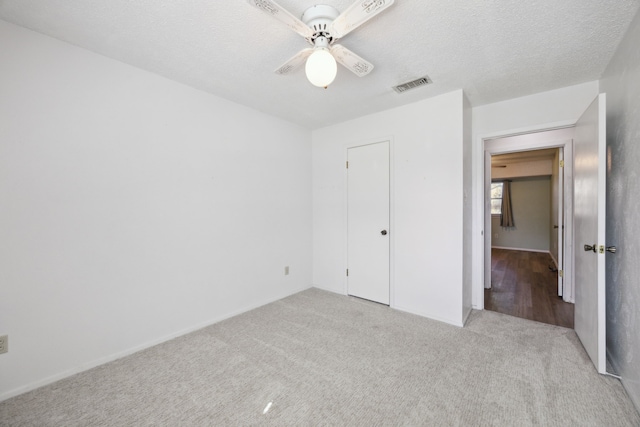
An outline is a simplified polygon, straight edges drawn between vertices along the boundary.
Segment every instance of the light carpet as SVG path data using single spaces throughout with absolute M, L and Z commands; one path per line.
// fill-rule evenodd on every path
M 640 417 L 617 379 L 597 374 L 573 330 L 547 325 L 488 311 L 473 311 L 464 329 L 390 309 L 384 306 L 315 289 L 311 289 L 203 329 L 0 403 L 0 424 L 14 426 L 120 426 L 319 425 L 372 426 L 376 425 L 527 426 L 640 426 Z

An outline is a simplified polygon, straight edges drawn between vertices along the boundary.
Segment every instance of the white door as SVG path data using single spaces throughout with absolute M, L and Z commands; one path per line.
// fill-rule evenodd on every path
M 557 280 L 558 292 L 558 296 L 563 296 L 563 285 L 564 265 L 563 261 L 564 251 L 564 215 L 565 211 L 564 196 L 564 149 L 559 147 L 559 163 L 557 190 L 558 190 L 557 198 L 556 202 L 558 207 L 557 218 L 554 219 L 557 229 L 557 250 L 558 276 Z
M 389 305 L 389 153 L 389 141 L 348 148 L 348 206 L 347 219 L 348 294 Z
M 575 238 L 575 330 L 589 356 L 600 373 L 606 373 L 605 300 L 605 260 L 604 249 L 605 239 L 605 198 L 606 130 L 605 126 L 606 112 L 606 97 L 601 93 L 588 108 L 576 124 L 574 146 L 574 216 Z

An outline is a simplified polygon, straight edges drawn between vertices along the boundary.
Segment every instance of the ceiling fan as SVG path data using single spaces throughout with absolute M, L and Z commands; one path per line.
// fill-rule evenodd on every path
M 393 4 L 395 0 L 358 0 L 340 14 L 334 7 L 326 5 L 315 5 L 306 10 L 299 19 L 272 0 L 248 0 L 252 5 L 274 17 L 305 38 L 313 47 L 304 49 L 299 52 L 274 71 L 278 74 L 285 75 L 296 69 L 306 61 L 305 69 L 308 80 L 314 85 L 325 88 L 334 81 L 337 71 L 336 60 L 355 74 L 360 77 L 367 75 L 373 69 L 373 65 L 343 46 L 335 42 L 356 28 L 383 11 Z

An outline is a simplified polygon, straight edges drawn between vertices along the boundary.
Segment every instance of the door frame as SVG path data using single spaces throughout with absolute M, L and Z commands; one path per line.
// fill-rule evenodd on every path
M 481 234 L 475 249 L 477 279 L 474 284 L 474 309 L 484 309 L 484 292 L 487 276 L 490 284 L 491 248 L 491 239 L 484 236 L 490 236 L 491 223 L 490 204 L 486 202 L 490 192 L 491 172 L 490 161 L 490 155 L 547 148 L 564 148 L 565 165 L 564 188 L 565 236 L 564 243 L 564 285 L 563 300 L 574 303 L 573 258 L 573 158 L 573 143 L 571 133 L 575 123 L 558 123 L 554 125 L 537 127 L 515 131 L 506 131 L 480 137 L 481 145 L 481 164 L 480 171 L 481 175 L 478 201 L 482 208 L 479 217 Z M 528 135 L 549 131 L 562 131 L 567 128 L 566 135 L 560 135 L 554 138 L 536 141 L 532 138 L 527 139 Z M 516 136 L 523 137 L 521 141 L 493 141 Z
M 567 246 L 565 232 L 565 225 L 567 221 L 567 214 L 565 210 L 566 205 L 565 196 L 566 198 L 565 183 L 565 169 L 562 172 L 558 171 L 558 184 L 560 196 L 555 202 L 558 203 L 558 207 L 557 218 L 552 218 L 552 223 L 557 222 L 557 230 L 556 240 L 558 252 L 557 253 L 557 258 L 553 258 L 556 265 L 556 269 L 559 270 L 565 265 L 565 250 Z M 563 297 L 564 301 L 565 285 L 565 279 L 559 274 L 558 276 L 557 291 L 558 296 Z M 557 152 L 558 156 L 559 168 L 565 167 L 560 164 L 566 164 L 565 159 L 565 152 L 564 147 L 560 147 Z M 556 167 L 555 162 L 551 167 Z M 569 162 L 572 166 L 574 162 Z M 552 200 L 552 207 L 554 202 L 555 201 Z
M 394 138 L 391 136 L 381 136 L 383 137 L 372 138 L 344 143 L 342 148 L 344 160 L 342 164 L 343 172 L 343 228 L 344 232 L 343 241 L 343 251 L 344 255 L 343 266 L 343 294 L 348 296 L 348 279 L 346 275 L 346 271 L 348 266 L 348 170 L 346 166 L 348 159 L 348 149 L 385 142 L 389 143 L 389 231 L 388 235 L 389 239 L 389 307 L 395 308 L 395 211 L 395 196 L 394 145 Z

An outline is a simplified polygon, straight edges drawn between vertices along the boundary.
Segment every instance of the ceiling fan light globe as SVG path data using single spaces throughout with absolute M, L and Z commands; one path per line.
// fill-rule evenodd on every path
M 309 57 L 306 62 L 305 69 L 306 75 L 310 83 L 318 87 L 326 87 L 334 81 L 337 73 L 337 64 L 335 59 L 328 49 L 324 48 L 316 49 Z

